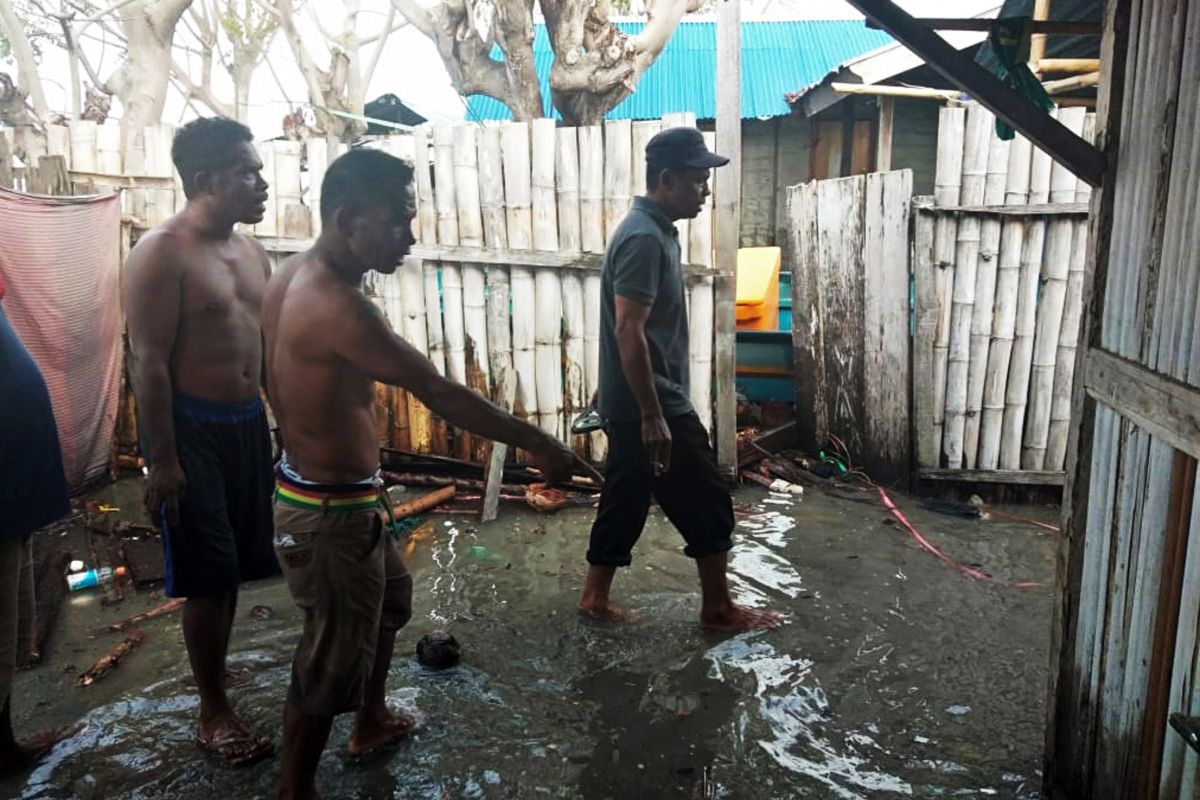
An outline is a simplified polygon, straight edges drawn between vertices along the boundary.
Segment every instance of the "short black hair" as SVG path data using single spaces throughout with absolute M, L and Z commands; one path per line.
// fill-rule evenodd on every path
M 340 156 L 328 167 L 321 186 L 320 209 L 322 223 L 327 226 L 333 223 L 334 216 L 339 209 L 346 209 L 353 215 L 369 208 L 386 207 L 401 211 L 407 197 L 404 190 L 413 182 L 413 166 L 383 151 L 369 148 L 355 148 Z
M 185 195 L 190 199 L 196 191 L 196 178 L 199 173 L 220 171 L 233 165 L 235 161 L 234 152 L 238 144 L 253 141 L 253 133 L 248 127 L 232 119 L 221 117 L 208 117 L 194 120 L 181 127 L 174 136 L 171 153 L 172 159 L 181 178 Z

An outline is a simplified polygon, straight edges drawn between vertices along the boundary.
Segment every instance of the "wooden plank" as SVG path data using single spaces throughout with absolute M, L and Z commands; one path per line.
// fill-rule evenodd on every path
M 537 424 L 544 432 L 564 441 L 563 410 L 562 286 L 558 271 L 543 268 L 534 273 L 535 303 L 535 368 L 538 415 Z M 531 190 L 533 221 L 533 246 L 535 250 L 557 252 L 560 246 L 555 173 L 556 151 L 556 127 L 553 119 L 543 118 L 531 121 Z
M 817 204 L 818 248 L 817 257 L 824 369 L 829 395 L 827 407 L 829 434 L 841 437 L 854 460 L 861 463 L 869 450 L 866 429 L 864 326 L 864 208 L 866 182 L 864 177 L 851 177 L 817 183 Z
M 931 197 L 914 198 L 912 208 L 915 215 L 913 241 L 914 320 L 915 324 L 912 346 L 912 380 L 913 428 L 917 464 L 924 468 L 936 468 L 939 463 L 940 441 L 935 422 L 934 359 L 934 341 L 938 324 L 938 312 L 936 292 L 936 266 L 933 259 L 934 217 L 920 212 L 929 208 L 932 201 Z
M 921 57 L 931 66 L 1030 139 L 1054 158 L 1092 186 L 1099 186 L 1104 173 L 1105 159 L 1097 149 L 1040 110 L 974 61 L 973 57 L 957 50 L 890 0 L 847 0 L 867 17 L 876 20 L 895 38 Z
M 485 488 L 480 521 L 487 522 L 496 519 L 498 513 L 499 499 L 508 449 L 507 443 L 493 442 L 487 471 Z M 512 370 L 504 369 L 498 376 L 497 391 L 499 401 L 504 408 L 511 409 L 515 399 L 516 388 Z
M 878 121 L 878 130 L 875 154 L 875 171 L 884 172 L 891 170 L 892 159 L 895 98 L 886 97 L 879 100 Z
M 721 274 L 716 279 L 714 288 L 715 326 L 715 345 L 716 445 L 718 465 L 727 480 L 736 481 L 736 406 L 735 391 L 736 267 L 741 211 L 741 7 L 739 2 L 725 2 L 719 8 L 717 22 L 717 107 L 716 116 L 717 150 L 731 160 L 726 167 L 716 170 L 715 217 L 716 264 Z
M 1056 557 L 1056 585 L 1061 587 L 1060 601 L 1055 604 L 1051 632 L 1047 722 L 1044 751 L 1044 785 L 1048 792 L 1076 792 L 1085 797 L 1091 772 L 1090 720 L 1095 713 L 1086 673 L 1078 666 L 1083 662 L 1090 663 L 1094 636 L 1081 627 L 1081 620 L 1094 619 L 1099 587 L 1085 596 L 1085 566 L 1090 575 L 1106 575 L 1106 550 L 1101 547 L 1086 548 L 1089 507 L 1101 514 L 1108 504 L 1102 496 L 1092 497 L 1093 454 L 1104 457 L 1107 441 L 1098 446 L 1097 405 L 1084 389 L 1083 364 L 1088 349 L 1100 343 L 1105 294 L 1107 290 L 1115 192 L 1109 187 L 1096 192 L 1091 199 L 1096 210 L 1090 219 L 1088 263 L 1085 273 L 1084 304 L 1072 395 L 1071 424 L 1063 501 L 1063 533 Z M 1107 4 L 1101 54 L 1104 73 L 1097 116 L 1096 144 L 1105 151 L 1109 132 L 1117 133 L 1123 111 L 1132 0 L 1116 0 Z M 1109 474 L 1101 463 L 1095 471 L 1102 487 Z
M 1021 485 L 1063 486 L 1066 479 L 1065 473 L 1057 472 L 1044 472 L 1017 470 L 992 470 L 946 469 L 938 468 L 934 469 L 920 469 L 918 474 L 921 479 L 939 481 L 971 483 L 987 483 Z
M 1193 457 L 1200 457 L 1200 389 L 1162 375 L 1134 362 L 1122 358 L 1100 348 L 1089 348 L 1084 365 L 1084 385 L 1089 395 L 1099 402 L 1113 409 L 1156 437 Z
M 912 194 L 912 170 L 866 175 L 863 311 L 865 416 L 867 446 L 861 457 L 869 475 L 878 482 L 894 484 L 906 480 L 909 474 L 911 434 L 909 408 L 910 376 L 909 295 L 909 207 Z
M 817 181 L 791 187 L 788 198 L 790 253 L 791 257 L 793 320 L 792 330 L 797 440 L 801 446 L 812 448 L 821 446 L 828 429 L 822 334 L 823 321 L 820 298 L 820 277 L 821 267 L 818 254 L 817 199 Z

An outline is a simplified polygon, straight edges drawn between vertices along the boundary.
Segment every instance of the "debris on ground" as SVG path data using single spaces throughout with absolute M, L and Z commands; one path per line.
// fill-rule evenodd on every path
M 146 621 L 169 614 L 181 609 L 186 603 L 186 598 L 175 598 L 148 611 L 135 615 L 125 620 L 107 625 L 106 631 L 112 633 L 120 632 Z
M 25 668 L 36 666 L 42 662 L 50 635 L 53 630 L 66 588 L 64 577 L 72 558 L 69 552 L 55 548 L 39 557 L 34 570 L 35 592 L 36 599 L 31 650 L 21 658 L 18 666 Z
M 139 629 L 114 646 L 111 650 L 91 667 L 81 674 L 77 680 L 77 684 L 84 687 L 89 686 L 102 678 L 119 665 L 121 661 L 125 658 L 145 640 L 145 632 Z
M 461 647 L 453 635 L 443 630 L 435 630 L 425 635 L 418 641 L 416 649 L 418 661 L 424 666 L 430 669 L 439 670 L 447 669 L 458 664 L 461 658 Z
M 395 521 L 418 515 L 436 507 L 454 498 L 456 491 L 456 486 L 450 485 L 441 488 L 417 498 L 394 505 L 390 511 L 391 516 Z M 407 485 L 412 481 L 406 481 Z
M 251 619 L 260 621 L 269 620 L 275 617 L 275 611 L 270 606 L 264 605 L 257 605 L 250 609 L 249 615 Z
M 973 504 L 932 497 L 924 497 L 921 501 L 925 508 L 936 513 L 960 517 L 977 519 L 982 515 L 979 507 Z
M 569 499 L 565 492 L 542 483 L 537 483 L 527 486 L 524 496 L 526 502 L 531 508 L 544 513 L 553 513 L 568 505 Z

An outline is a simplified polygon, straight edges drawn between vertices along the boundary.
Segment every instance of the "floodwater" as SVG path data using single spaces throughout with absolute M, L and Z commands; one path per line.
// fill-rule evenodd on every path
M 590 509 L 568 509 L 550 517 L 507 506 L 496 523 L 433 516 L 436 534 L 417 543 L 409 565 L 415 580 L 415 617 L 398 639 L 389 688 L 391 701 L 422 716 L 424 731 L 384 755 L 358 762 L 342 756 L 351 720 L 339 718 L 318 773 L 324 798 L 516 798 L 739 800 L 882 797 L 1038 797 L 1052 594 L 1048 588 L 1020 589 L 977 581 L 945 567 L 887 515 L 873 492 L 852 500 L 810 489 L 802 498 L 745 489 L 738 493 L 738 537 L 730 565 L 735 591 L 743 602 L 784 611 L 788 622 L 778 630 L 729 636 L 699 630 L 695 572 L 669 522 L 655 509 L 629 569 L 618 575 L 616 599 L 644 616 L 641 624 L 618 626 L 584 621 L 573 610 L 582 581 Z M 191 742 L 197 708 L 176 615 L 146 622 L 147 640 L 119 668 L 89 688 L 77 688 L 74 678 L 119 639 L 95 628 L 163 602 L 148 593 L 107 609 L 88 593 L 66 598 L 45 665 L 18 675 L 13 710 L 19 733 L 80 720 L 82 728 L 24 780 L 0 784 L 0 798 L 271 798 L 279 760 L 233 771 L 206 759 Z M 241 713 L 276 736 L 300 621 L 280 580 L 245 587 L 232 643 L 232 666 L 253 676 L 231 694 Z M 926 512 L 915 500 L 894 496 L 919 531 L 953 558 L 1007 579 L 1052 582 L 1055 534 L 1002 519 L 967 520 Z M 435 628 L 451 629 L 465 648 L 462 666 L 440 674 L 423 670 L 412 657 L 418 637 Z M 253 619 L 248 610 L 262 604 L 274 610 L 270 619 Z M 1052 521 L 1052 508 L 1022 511 Z

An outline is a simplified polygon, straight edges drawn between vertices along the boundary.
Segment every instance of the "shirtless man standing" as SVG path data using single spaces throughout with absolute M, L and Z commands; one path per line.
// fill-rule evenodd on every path
M 371 751 L 411 731 L 412 720 L 387 708 L 384 689 L 396 634 L 410 617 L 412 582 L 380 512 L 379 446 L 374 419 L 374 381 L 403 387 L 454 426 L 525 449 L 551 482 L 567 476 L 577 461 L 563 444 L 479 397 L 468 388 L 439 376 L 431 362 L 393 333 L 383 316 L 359 289 L 366 271 L 394 272 L 413 243 L 410 226 L 414 213 L 411 167 L 384 152 L 362 149 L 343 155 L 328 168 L 321 193 L 322 234 L 311 249 L 288 260 L 270 280 L 263 310 L 269 384 L 286 451 L 280 466 L 275 503 L 276 550 L 291 593 L 305 615 L 304 630 L 296 652 L 285 713 L 280 798 L 315 798 L 315 775 L 335 714 L 358 712 L 347 748 L 352 755 Z
M 133 358 L 139 421 L 150 466 L 145 501 L 153 519 L 161 522 L 166 559 L 166 595 L 188 598 L 183 611 L 183 634 L 201 702 L 197 743 L 231 764 L 243 764 L 271 754 L 271 740 L 236 717 L 224 690 L 226 656 L 240 582 L 277 574 L 271 535 L 272 454 L 265 410 L 259 394 L 263 371 L 260 308 L 271 266 L 260 244 L 234 231 L 235 223 L 256 223 L 263 218 L 267 188 L 249 128 L 226 118 L 204 118 L 189 123 L 177 132 L 171 153 L 187 197 L 186 208 L 140 239 L 124 269 L 123 297 Z

